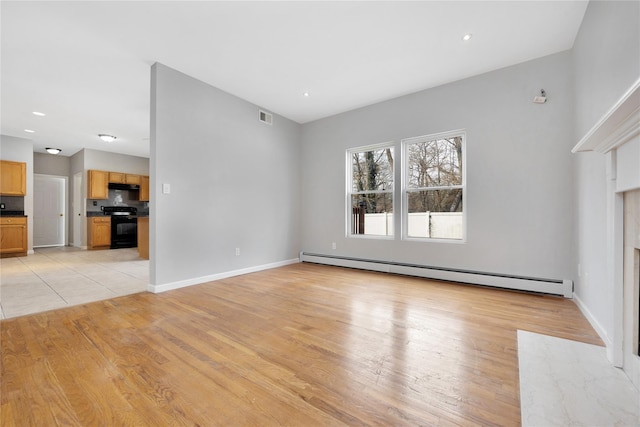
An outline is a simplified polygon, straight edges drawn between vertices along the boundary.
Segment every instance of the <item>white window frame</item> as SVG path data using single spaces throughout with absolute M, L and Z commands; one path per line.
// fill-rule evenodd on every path
M 386 142 L 370 145 L 351 148 L 346 150 L 346 184 L 345 207 L 345 212 L 346 216 L 345 221 L 346 226 L 345 231 L 346 238 L 369 239 L 394 240 L 398 231 L 395 229 L 397 208 L 396 180 L 397 154 L 397 147 L 393 141 Z M 392 222 L 394 225 L 393 235 L 353 234 L 351 231 L 353 226 L 352 221 L 352 213 L 351 198 L 353 194 L 358 194 L 353 192 L 352 155 L 355 153 L 378 150 L 392 148 L 393 152 L 394 168 L 393 173 L 394 177 L 393 186 L 390 190 L 370 192 L 373 194 L 391 193 L 393 199 L 392 203 L 393 209 L 392 216 Z
M 466 147 L 467 135 L 464 129 L 456 130 L 414 137 L 408 138 L 401 140 L 402 161 L 401 166 L 402 170 L 401 175 L 401 235 L 402 240 L 422 242 L 437 242 L 459 244 L 467 242 L 467 218 L 468 212 L 466 184 L 466 168 L 467 162 Z M 462 239 L 437 238 L 431 237 L 410 237 L 408 234 L 408 196 L 409 170 L 408 163 L 409 159 L 408 152 L 408 146 L 415 143 L 432 141 L 440 139 L 451 138 L 457 136 L 462 136 L 462 181 L 462 185 L 424 188 L 427 190 L 442 190 L 458 188 L 462 190 Z

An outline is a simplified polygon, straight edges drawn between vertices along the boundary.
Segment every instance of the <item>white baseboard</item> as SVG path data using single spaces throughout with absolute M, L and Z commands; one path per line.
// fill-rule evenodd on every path
M 190 286 L 194 285 L 236 276 L 270 269 L 284 266 L 301 262 L 298 258 L 297 258 L 287 260 L 251 267 L 235 270 L 194 278 L 158 285 L 148 284 L 147 289 L 148 291 L 154 293 L 158 293 Z
M 606 331 L 587 307 L 574 292 L 573 300 L 576 304 L 585 317 L 594 329 L 598 334 L 605 344 L 607 351 L 607 356 L 609 360 L 613 363 L 615 359 L 613 352 L 613 342 L 606 332 Z

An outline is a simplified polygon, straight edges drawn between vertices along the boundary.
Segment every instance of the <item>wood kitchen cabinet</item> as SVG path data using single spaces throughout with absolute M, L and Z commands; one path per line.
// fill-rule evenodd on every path
M 110 175 L 110 173 L 106 171 L 90 170 L 88 172 L 88 199 L 108 199 L 108 186 Z
M 149 259 L 149 217 L 138 217 L 137 224 L 137 234 L 138 232 L 137 240 L 139 256 L 144 259 Z
M 2 160 L 0 162 L 0 195 L 17 196 L 26 196 L 26 163 Z
M 139 193 L 139 200 L 142 201 L 149 201 L 150 199 L 150 181 L 149 176 L 141 176 L 140 188 Z
M 131 184 L 140 185 L 141 183 L 141 176 L 139 175 L 130 174 L 126 174 L 125 179 L 125 183 L 127 184 Z
M 0 257 L 19 256 L 26 256 L 28 243 L 27 238 L 27 217 L 0 217 Z
M 92 217 L 88 218 L 88 249 L 109 249 L 111 245 L 111 219 L 110 215 L 105 217 Z
M 124 184 L 126 181 L 126 175 L 125 173 L 117 172 L 109 172 L 109 177 L 108 182 L 111 183 L 120 183 Z
M 113 183 L 130 184 L 140 185 L 141 180 L 141 176 L 136 174 L 130 174 L 119 172 L 109 172 L 109 183 Z

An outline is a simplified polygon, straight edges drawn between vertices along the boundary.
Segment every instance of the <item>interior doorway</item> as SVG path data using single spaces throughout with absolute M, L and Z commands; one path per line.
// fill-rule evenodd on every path
M 66 224 L 67 212 L 67 197 L 66 193 L 67 185 L 67 177 L 50 175 L 34 174 L 34 196 L 33 201 L 34 205 L 33 224 L 34 228 L 33 237 L 33 247 L 42 247 L 65 246 L 67 230 Z

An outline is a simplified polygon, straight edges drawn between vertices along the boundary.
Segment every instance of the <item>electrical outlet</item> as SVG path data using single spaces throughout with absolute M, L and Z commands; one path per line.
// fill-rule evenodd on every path
M 93 202 L 93 206 L 97 206 L 97 201 L 94 200 Z
M 236 256 L 240 256 L 240 248 L 236 248 L 235 250 L 235 254 Z
M 0 209 L 4 209 L 6 208 L 5 203 L 0 203 Z
M 336 242 L 333 242 L 332 244 L 332 248 L 334 251 L 337 247 Z

